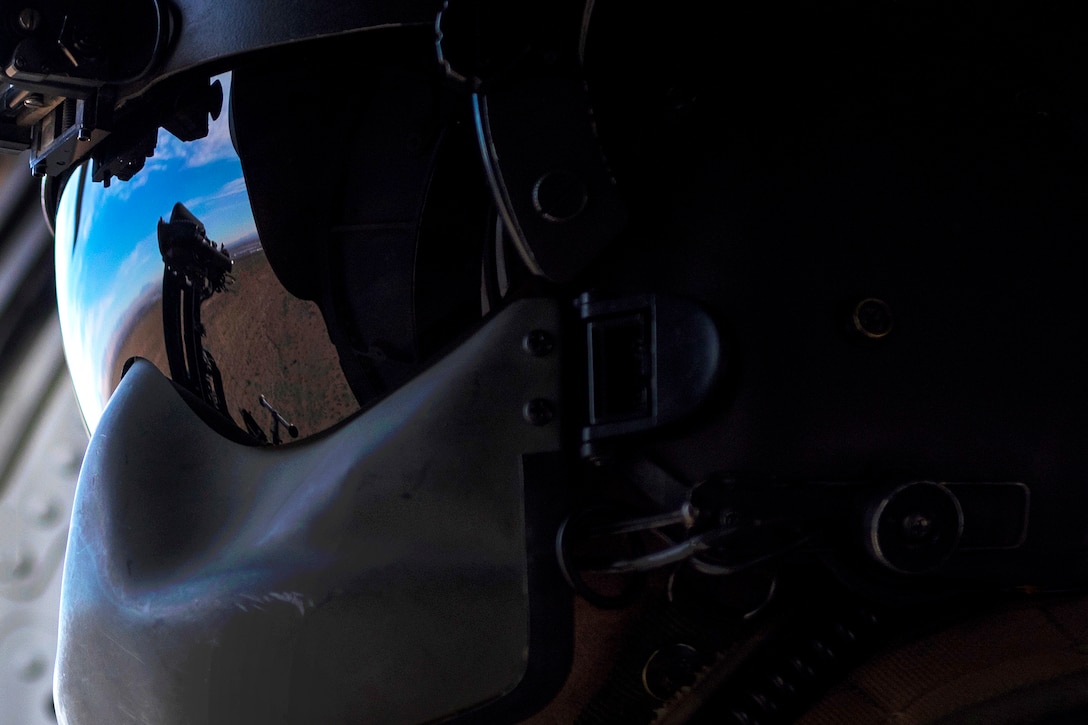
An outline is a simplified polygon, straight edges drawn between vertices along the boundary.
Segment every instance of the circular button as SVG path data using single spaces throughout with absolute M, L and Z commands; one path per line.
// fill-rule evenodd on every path
M 963 515 L 959 502 L 951 491 L 937 483 L 926 481 L 918 481 L 899 486 L 877 500 L 867 509 L 867 547 L 872 557 L 885 566 L 900 573 L 915 574 L 931 570 L 945 561 L 957 547 L 963 530 Z
M 893 320 L 891 310 L 887 303 L 877 298 L 866 298 L 857 303 L 852 314 L 853 328 L 867 338 L 875 340 L 884 338 L 889 334 L 893 326 Z

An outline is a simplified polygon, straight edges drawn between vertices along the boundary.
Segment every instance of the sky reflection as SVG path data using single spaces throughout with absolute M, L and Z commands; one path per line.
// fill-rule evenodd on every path
M 56 251 L 58 298 L 65 348 L 77 395 L 89 429 L 93 432 L 117 380 L 113 379 L 122 341 L 152 300 L 161 294 L 163 265 L 157 242 L 157 224 L 160 218 L 168 219 L 175 203 L 181 202 L 205 224 L 209 238 L 234 250 L 255 238 L 256 231 L 240 163 L 230 136 L 227 106 L 211 125 L 208 137 L 186 144 L 160 129 L 155 154 L 130 182 L 115 181 L 109 188 L 92 182 L 89 175 L 74 174 L 63 193 L 56 222 Z M 220 76 L 225 98 L 229 98 L 230 75 Z

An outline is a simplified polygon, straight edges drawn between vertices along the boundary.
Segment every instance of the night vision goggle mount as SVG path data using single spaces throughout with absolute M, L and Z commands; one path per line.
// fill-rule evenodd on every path
M 435 8 L 433 0 L 393 0 L 368 3 L 318 3 L 301 0 L 269 0 L 256 9 L 248 3 L 165 0 L 28 0 L 0 5 L 0 59 L 4 76 L 0 81 L 0 150 L 16 153 L 29 150 L 31 169 L 36 176 L 58 176 L 89 158 L 94 160 L 93 179 L 107 183 L 114 177 L 126 180 L 139 171 L 154 150 L 159 127 L 186 142 L 206 136 L 209 116 L 217 117 L 222 105 L 222 89 L 208 78 L 229 66 L 215 64 L 258 50 L 372 28 L 434 24 Z
M 177 20 L 162 0 L 119 0 L 115 2 L 67 2 L 47 0 L 7 6 L 0 21 L 0 52 L 6 84 L 0 97 L 0 149 L 13 152 L 30 151 L 30 165 L 35 176 L 58 176 L 89 157 L 95 160 L 94 179 L 108 183 L 113 176 L 126 180 L 138 171 L 154 150 L 156 130 L 162 126 L 184 141 L 207 135 L 207 114 L 217 115 L 222 102 L 222 91 L 203 80 L 166 84 L 142 102 L 125 103 L 145 88 L 171 45 Z

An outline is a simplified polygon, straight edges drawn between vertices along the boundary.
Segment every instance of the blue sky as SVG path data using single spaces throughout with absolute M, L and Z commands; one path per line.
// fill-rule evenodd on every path
M 56 222 L 58 298 L 66 353 L 87 425 L 93 432 L 115 380 L 109 378 L 117 358 L 118 332 L 132 324 L 132 316 L 152 292 L 161 288 L 163 265 L 157 242 L 157 222 L 168 218 L 175 203 L 181 202 L 205 224 L 209 238 L 230 248 L 255 235 L 256 231 L 239 160 L 230 139 L 227 103 L 218 119 L 212 123 L 208 137 L 186 144 L 160 129 L 155 153 L 129 182 L 114 180 L 109 188 L 91 182 L 88 173 L 78 226 L 75 217 L 78 175 L 63 193 Z M 229 76 L 221 76 L 225 98 L 229 98 Z

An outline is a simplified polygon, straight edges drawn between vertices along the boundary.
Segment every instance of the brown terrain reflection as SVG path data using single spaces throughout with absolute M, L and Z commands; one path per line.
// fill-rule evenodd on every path
M 284 418 L 298 427 L 301 439 L 327 429 L 360 409 L 341 371 L 336 350 L 328 339 L 325 324 L 316 305 L 288 294 L 279 283 L 258 246 L 239 245 L 240 254 L 234 257 L 234 281 L 225 292 L 214 295 L 200 307 L 205 330 L 204 347 L 214 358 L 222 375 L 227 405 L 236 423 L 243 427 L 241 409 L 247 409 L 271 438 L 272 414 L 260 406 L 259 397 L 262 393 Z M 116 387 L 126 360 L 134 356 L 146 358 L 168 376 L 169 370 L 163 334 L 161 290 L 129 326 L 113 364 L 112 383 Z M 286 431 L 280 434 L 289 442 Z

